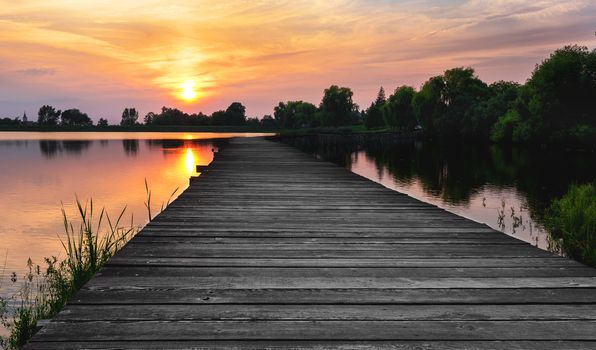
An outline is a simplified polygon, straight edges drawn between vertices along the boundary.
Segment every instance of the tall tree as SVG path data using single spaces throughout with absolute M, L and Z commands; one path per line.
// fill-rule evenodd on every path
M 413 87 L 407 86 L 403 86 L 396 89 L 393 95 L 390 96 L 388 100 L 381 109 L 384 121 L 387 125 L 393 129 L 399 129 L 405 131 L 412 131 L 418 123 L 414 111 L 412 102 L 416 93 Z
M 349 87 L 340 87 L 336 85 L 333 85 L 324 91 L 324 95 L 319 107 L 320 117 L 322 125 L 327 126 L 335 126 L 351 125 L 358 110 L 357 105 L 352 101 L 353 93 Z
M 385 123 L 381 109 L 386 102 L 386 98 L 384 89 L 382 86 L 377 94 L 377 98 L 365 112 L 364 115 L 364 122 L 367 129 L 371 129 L 384 127 Z
M 547 59 L 537 66 L 521 94 L 521 105 L 518 111 L 529 129 L 528 139 L 542 139 L 549 138 L 553 141 L 586 136 L 575 134 L 582 129 L 587 130 L 592 129 L 592 135 L 596 137 L 596 68 L 596 49 L 590 52 L 586 47 L 578 46 L 567 46 L 556 51 Z
M 246 108 L 239 102 L 233 102 L 226 110 L 226 121 L 227 121 L 226 125 L 244 125 L 246 122 Z
M 86 113 L 84 113 L 77 109 L 69 109 L 61 112 L 61 125 L 66 126 L 87 126 L 94 125 L 92 121 Z
M 53 107 L 49 105 L 44 105 L 39 109 L 38 114 L 38 125 L 57 125 L 61 114 L 61 110 L 57 110 Z
M 302 101 L 289 101 L 286 103 L 280 102 L 274 109 L 274 117 L 280 127 L 287 128 L 314 127 L 319 125 L 316 119 L 316 106 L 311 103 Z
M 139 113 L 138 112 L 135 108 L 125 108 L 123 112 L 122 113 L 120 125 L 125 126 L 135 125 L 138 124 Z
M 444 80 L 443 101 L 445 105 L 444 114 L 438 119 L 439 129 L 443 133 L 449 135 L 454 135 L 461 134 L 465 136 L 474 136 L 468 127 L 470 123 L 466 121 L 474 117 L 467 114 L 473 113 L 476 105 L 483 101 L 489 94 L 488 86 L 476 76 L 474 69 L 470 68 L 455 68 L 446 71 L 444 74 Z
M 381 86 L 376 99 L 374 103 L 378 106 L 382 105 L 387 101 L 384 88 Z
M 468 127 L 468 121 L 476 116 L 471 114 L 479 103 L 489 96 L 488 86 L 477 77 L 473 68 L 460 68 L 449 69 L 441 76 L 433 77 L 422 86 L 421 90 L 416 96 L 413 101 L 414 110 L 418 119 L 427 133 L 442 136 L 456 135 L 469 137 L 472 133 Z

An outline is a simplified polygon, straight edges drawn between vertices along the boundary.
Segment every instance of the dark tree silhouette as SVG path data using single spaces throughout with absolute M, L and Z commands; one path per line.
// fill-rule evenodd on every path
M 319 107 L 320 120 L 322 125 L 327 126 L 335 126 L 352 125 L 358 111 L 358 106 L 352 101 L 353 93 L 349 87 L 338 87 L 337 85 L 333 85 L 324 91 L 324 95 Z
M 84 113 L 77 109 L 69 109 L 62 112 L 61 117 L 61 125 L 66 126 L 90 126 L 94 124 L 87 114 Z
M 108 121 L 106 120 L 108 119 L 100 118 L 97 123 L 97 126 L 100 127 L 107 127 L 108 125 Z
M 53 107 L 49 105 L 44 105 L 39 109 L 38 114 L 38 125 L 57 125 L 60 119 L 61 111 L 57 110 Z
M 386 99 L 385 92 L 382 86 L 379 91 L 376 99 L 371 105 L 364 113 L 364 122 L 367 129 L 381 128 L 385 126 L 385 122 L 381 110 L 382 106 L 386 103 Z
M 399 129 L 405 131 L 410 131 L 414 129 L 418 123 L 414 111 L 412 104 L 416 91 L 411 86 L 403 86 L 396 89 L 393 95 L 391 95 L 385 104 L 381 108 L 382 115 L 386 125 L 394 129 Z
M 138 112 L 135 108 L 125 108 L 122 113 L 120 125 L 125 126 L 135 125 L 138 124 L 139 113 Z
M 233 102 L 226 110 L 226 117 L 227 121 L 226 125 L 244 125 L 246 122 L 246 108 L 239 102 Z
M 310 127 L 317 126 L 320 124 L 316 119 L 316 115 L 317 109 L 315 105 L 311 103 L 300 101 L 289 101 L 285 103 L 281 102 L 274 109 L 274 116 L 277 123 L 280 127 L 289 129 L 293 128 Z

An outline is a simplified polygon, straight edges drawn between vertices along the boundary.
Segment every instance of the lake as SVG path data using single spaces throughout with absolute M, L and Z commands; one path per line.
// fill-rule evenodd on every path
M 127 205 L 127 220 L 133 215 L 135 224 L 142 225 L 147 222 L 146 199 L 144 180 L 147 179 L 152 192 L 153 212 L 157 211 L 175 189 L 184 190 L 188 185 L 189 176 L 196 176 L 196 164 L 208 164 L 213 158 L 212 149 L 220 148 L 227 138 L 252 136 L 256 134 L 198 133 L 69 133 L 18 133 L 0 132 L 0 270 L 4 277 L 0 287 L 0 296 L 8 296 L 16 290 L 9 280 L 11 272 L 16 271 L 20 279 L 26 271 L 26 262 L 29 257 L 36 263 L 43 263 L 43 257 L 62 254 L 59 237 L 64 231 L 61 213 L 61 202 L 71 217 L 75 214 L 75 194 L 82 200 L 93 198 L 96 213 L 104 206 L 113 217 Z M 328 160 L 379 183 L 500 230 L 543 248 L 548 249 L 548 236 L 541 224 L 541 213 L 552 199 L 563 194 L 570 183 L 596 181 L 596 164 L 594 153 L 531 151 L 484 145 L 470 145 L 448 146 L 424 142 L 401 144 L 338 142 L 324 142 L 311 138 L 294 138 L 292 143 L 315 156 Z

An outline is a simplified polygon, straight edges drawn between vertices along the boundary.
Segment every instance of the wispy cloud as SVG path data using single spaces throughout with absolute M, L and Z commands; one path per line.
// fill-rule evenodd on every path
M 54 75 L 56 72 L 56 70 L 52 68 L 26 68 L 28 69 L 23 69 L 17 70 L 18 73 L 31 76 L 35 76 Z

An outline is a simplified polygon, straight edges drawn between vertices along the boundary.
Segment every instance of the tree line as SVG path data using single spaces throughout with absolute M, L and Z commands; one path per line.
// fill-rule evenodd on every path
M 281 128 L 297 128 L 323 126 L 342 126 L 363 123 L 367 129 L 388 129 L 408 132 L 418 130 L 428 137 L 484 140 L 502 143 L 530 143 L 539 144 L 558 143 L 571 145 L 596 147 L 596 50 L 589 51 L 586 47 L 574 45 L 557 50 L 535 68 L 531 76 L 525 84 L 503 81 L 487 84 L 478 78 L 473 68 L 463 67 L 446 70 L 443 74 L 429 79 L 418 90 L 410 86 L 398 86 L 388 98 L 382 86 L 376 98 L 367 109 L 358 111 L 358 106 L 352 102 L 352 92 L 349 88 L 333 86 L 325 90 L 321 104 L 317 107 L 310 103 L 301 101 L 280 102 L 275 108 L 274 117 Z
M 503 143 L 562 143 L 584 146 L 596 146 L 596 50 L 589 51 L 586 47 L 574 45 L 558 49 L 536 67 L 525 84 L 503 81 L 488 84 L 479 79 L 472 67 L 462 67 L 446 70 L 443 74 L 429 78 L 419 89 L 409 86 L 398 86 L 388 98 L 382 86 L 377 96 L 368 108 L 360 110 L 359 106 L 353 102 L 353 93 L 350 88 L 333 85 L 324 90 L 322 100 L 318 105 L 300 100 L 281 102 L 274 108 L 273 116 L 246 118 L 246 108 L 239 102 L 234 102 L 226 109 L 207 115 L 201 112 L 189 114 L 175 108 L 163 107 L 159 113 L 148 112 L 140 122 L 138 111 L 134 108 L 126 108 L 122 113 L 120 125 L 127 126 L 142 125 L 243 126 L 290 129 L 363 125 L 368 129 L 387 129 L 406 132 L 418 131 L 429 137 L 487 140 Z M 94 124 L 88 115 L 76 109 L 61 111 L 46 105 L 39 108 L 37 125 L 89 126 Z M 19 124 L 19 120 L 0 119 L 0 124 Z M 101 117 L 96 126 L 108 126 L 108 121 Z
M 121 115 L 120 126 L 138 126 L 145 125 L 168 126 L 256 126 L 271 128 L 277 127 L 271 115 L 260 118 L 254 117 L 250 118 L 246 116 L 246 108 L 239 102 L 233 102 L 227 109 L 214 112 L 210 115 L 206 115 L 201 112 L 190 114 L 184 112 L 176 108 L 163 107 L 159 113 L 149 112 L 140 121 L 138 109 L 134 108 L 125 108 Z M 18 118 L 0 118 L 0 125 L 10 125 L 14 126 L 25 125 L 31 125 L 57 127 L 61 126 L 70 127 L 85 127 L 94 125 L 92 119 L 86 114 L 77 109 L 59 110 L 49 105 L 44 105 L 38 111 L 37 122 L 26 122 Z M 101 117 L 95 125 L 99 127 L 107 127 L 109 124 L 107 119 Z

